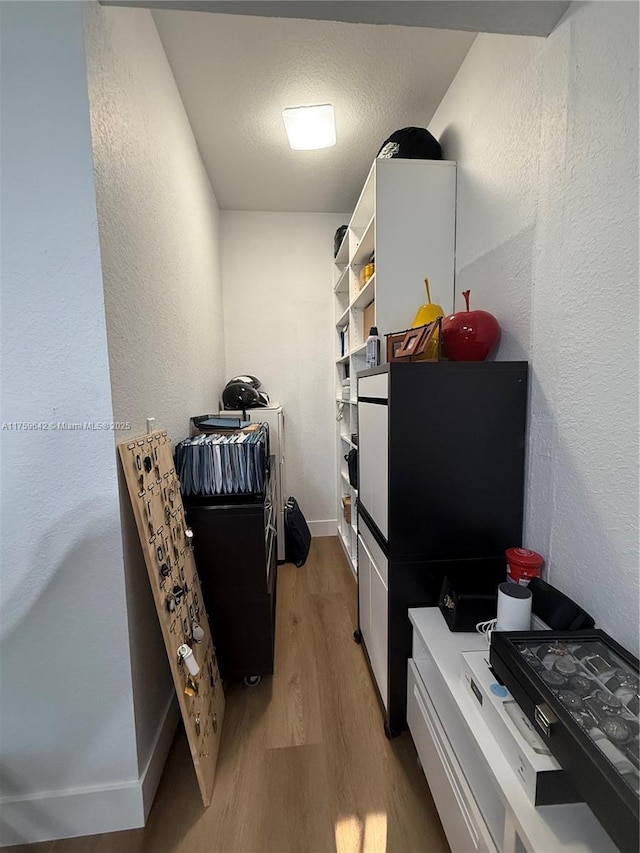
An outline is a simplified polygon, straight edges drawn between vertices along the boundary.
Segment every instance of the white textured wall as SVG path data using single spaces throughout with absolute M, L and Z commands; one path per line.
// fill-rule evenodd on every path
M 502 323 L 503 335 L 497 359 L 529 359 L 531 378 L 525 543 L 547 558 L 547 578 L 591 612 L 601 626 L 637 654 L 638 645 L 638 7 L 636 3 L 598 2 L 573 5 L 561 26 L 547 39 L 479 35 L 429 127 L 443 142 L 445 156 L 458 160 L 457 292 L 471 287 L 473 305 L 493 311 Z
M 224 374 L 221 291 L 218 240 L 218 208 L 172 74 L 150 12 L 146 10 L 103 7 L 91 3 L 86 16 L 88 78 L 113 392 L 115 413 L 133 422 L 134 432 L 145 432 L 147 416 L 156 416 L 156 426 L 166 428 L 174 440 L 188 433 L 188 418 L 213 404 Z
M 272 401 L 283 404 L 285 414 L 285 444 L 288 492 L 297 498 L 308 522 L 335 520 L 336 490 L 335 474 L 334 365 L 333 339 L 330 333 L 333 316 L 333 237 L 336 229 L 349 219 L 343 214 L 303 214 L 222 211 L 221 219 L 227 378 L 240 373 L 256 375 L 262 382 Z
M 188 418 L 214 408 L 224 379 L 224 360 L 218 232 L 218 208 L 150 11 L 105 7 L 93 3 L 86 11 L 87 66 L 112 389 L 115 418 L 131 422 L 133 436 L 146 432 L 146 417 L 155 417 L 155 428 L 166 428 L 174 442 L 188 434 Z M 132 653 L 139 761 L 144 768 L 173 688 L 126 489 L 121 481 L 122 519 Z
M 131 824 L 126 796 L 117 809 L 118 825 L 102 802 L 114 802 L 108 793 L 137 779 L 134 715 L 113 431 L 12 430 L 4 428 L 0 434 L 2 458 L 2 562 L 0 631 L 1 699 L 0 844 L 74 834 L 79 822 L 97 832 Z M 80 7 L 77 3 L 1 3 L 2 27 L 2 422 L 112 422 L 112 414 Z M 83 792 L 102 791 L 100 802 L 86 801 L 83 814 L 76 809 Z

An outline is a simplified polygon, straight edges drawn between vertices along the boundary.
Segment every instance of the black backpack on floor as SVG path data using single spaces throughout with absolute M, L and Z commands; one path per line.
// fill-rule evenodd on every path
M 286 502 L 284 511 L 285 531 L 285 556 L 286 562 L 292 562 L 299 568 L 305 563 L 310 549 L 311 535 L 308 525 L 300 508 L 295 498 L 290 496 Z

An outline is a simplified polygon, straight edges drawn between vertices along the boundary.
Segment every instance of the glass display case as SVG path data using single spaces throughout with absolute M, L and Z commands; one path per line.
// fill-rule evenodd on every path
M 621 851 L 637 853 L 639 845 L 640 784 L 639 734 L 640 730 L 640 696 L 638 660 L 600 629 L 586 631 L 564 632 L 543 631 L 529 632 L 494 632 L 491 638 L 490 663 L 497 677 L 503 681 L 541 735 L 558 761 L 571 777 L 576 787 Z

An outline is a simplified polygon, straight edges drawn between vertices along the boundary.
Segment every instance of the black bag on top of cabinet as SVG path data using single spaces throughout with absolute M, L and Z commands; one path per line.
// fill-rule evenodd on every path
M 342 225 L 336 230 L 334 237 L 334 259 L 338 253 L 346 233 L 348 229 L 348 225 Z
M 398 130 L 391 134 L 378 151 L 377 158 L 387 159 L 394 158 L 419 159 L 426 159 L 441 160 L 442 156 L 440 144 L 426 128 L 414 127 L 407 127 Z
M 347 453 L 344 457 L 348 466 L 348 474 L 349 482 L 352 488 L 357 489 L 358 487 L 358 451 L 354 448 Z
M 310 549 L 311 535 L 307 522 L 295 498 L 291 495 L 286 502 L 284 510 L 285 534 L 285 561 L 294 563 L 297 567 L 301 567 L 306 561 Z

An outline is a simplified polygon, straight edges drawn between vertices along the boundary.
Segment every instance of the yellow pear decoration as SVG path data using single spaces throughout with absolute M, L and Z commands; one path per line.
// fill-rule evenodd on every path
M 416 328 L 432 322 L 439 317 L 444 317 L 444 311 L 441 306 L 431 302 L 429 279 L 425 277 L 424 281 L 426 289 L 428 302 L 420 306 L 413 321 L 412 328 Z M 438 339 L 439 333 L 437 329 L 427 346 L 425 353 L 425 358 L 436 358 L 438 350 Z
M 416 328 L 432 322 L 439 317 L 444 317 L 444 311 L 441 306 L 431 302 L 430 288 L 428 278 L 425 278 L 424 281 L 426 288 L 428 302 L 420 306 L 413 321 L 412 328 Z

